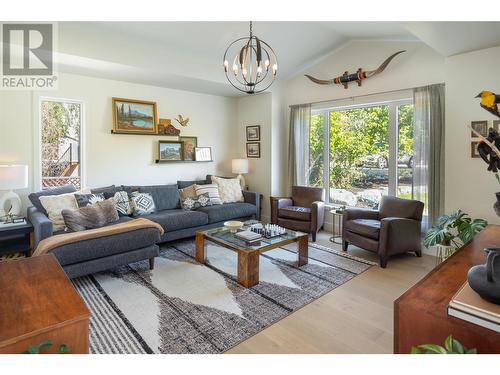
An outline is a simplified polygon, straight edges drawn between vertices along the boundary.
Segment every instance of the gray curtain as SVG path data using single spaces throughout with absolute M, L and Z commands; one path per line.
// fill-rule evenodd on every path
M 290 106 L 290 119 L 289 142 L 289 169 L 288 177 L 289 189 L 295 185 L 299 185 L 303 186 L 307 184 L 306 176 L 308 167 L 309 153 L 309 132 L 311 112 L 311 104 L 305 104 L 303 105 Z
M 414 103 L 414 165 L 413 170 L 414 192 L 415 199 L 425 202 L 425 208 L 423 225 L 425 230 L 434 223 L 437 217 L 443 214 L 444 202 L 444 150 L 445 144 L 444 140 L 445 124 L 445 94 L 444 83 L 414 89 L 413 97 Z

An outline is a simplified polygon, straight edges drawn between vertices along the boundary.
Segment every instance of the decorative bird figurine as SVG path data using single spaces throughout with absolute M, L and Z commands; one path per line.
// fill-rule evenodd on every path
M 498 95 L 490 91 L 482 91 L 475 97 L 477 98 L 481 98 L 481 101 L 480 106 L 492 114 L 500 118 L 500 95 Z
M 186 127 L 188 124 L 190 119 L 189 118 L 189 117 L 185 119 L 184 119 L 182 115 L 178 115 L 178 118 L 175 119 L 181 126 Z

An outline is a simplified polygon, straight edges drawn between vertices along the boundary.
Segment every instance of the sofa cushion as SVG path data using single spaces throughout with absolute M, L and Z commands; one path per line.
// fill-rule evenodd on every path
M 73 210 L 63 209 L 62 214 L 65 225 L 69 230 L 74 232 L 103 227 L 107 224 L 115 223 L 119 218 L 118 213 L 111 199 L 109 200 L 101 201 Z
M 66 194 L 57 195 L 41 196 L 39 197 L 40 201 L 44 208 L 47 213 L 48 217 L 52 222 L 54 231 L 58 231 L 65 228 L 65 224 L 64 219 L 61 212 L 65 209 L 73 210 L 78 208 L 77 202 L 74 193 L 68 193 Z
M 180 196 L 177 185 L 155 185 L 153 186 L 139 186 L 138 189 L 140 193 L 146 193 L 150 194 L 153 198 L 157 212 L 158 211 L 180 208 Z
M 223 203 L 243 202 L 244 200 L 240 183 L 239 179 L 233 178 L 229 179 L 212 176 L 212 182 L 218 186 L 220 197 Z
M 143 216 L 143 217 L 159 224 L 164 228 L 165 232 L 169 232 L 181 229 L 195 227 L 208 224 L 208 215 L 198 211 L 188 211 L 180 209 L 174 209 L 172 210 L 166 210 L 157 212 Z
M 73 185 L 63 185 L 65 186 L 49 188 L 41 191 L 29 194 L 29 198 L 31 202 L 36 208 L 39 211 L 48 216 L 47 212 L 41 203 L 39 198 L 42 196 L 60 195 L 70 193 L 77 191 Z
M 141 216 L 145 215 L 150 214 L 156 211 L 156 208 L 154 200 L 151 194 L 147 193 L 133 192 L 131 199 L 131 204 L 133 208 L 133 216 Z
M 211 183 L 211 181 L 209 180 L 186 180 L 184 181 L 177 181 L 177 185 L 178 189 L 183 189 L 189 186 L 194 185 L 202 185 Z
M 345 225 L 347 230 L 361 235 L 367 237 L 374 239 L 379 239 L 380 229 L 381 222 L 377 220 L 365 219 L 356 219 L 352 220 L 348 220 Z
M 289 206 L 281 208 L 280 208 L 278 212 L 278 216 L 281 218 L 285 218 L 289 219 L 305 221 L 311 221 L 311 209 L 309 208 L 294 206 Z
M 97 188 L 93 188 L 90 190 L 92 194 L 103 194 L 114 195 L 115 192 L 118 191 L 116 186 L 115 185 L 111 185 L 109 186 Z
M 256 206 L 248 203 L 228 203 L 221 205 L 215 205 L 206 207 L 202 207 L 197 210 L 197 212 L 203 212 L 208 214 L 208 222 L 211 223 L 220 222 L 238 218 L 244 218 L 252 216 L 257 214 Z

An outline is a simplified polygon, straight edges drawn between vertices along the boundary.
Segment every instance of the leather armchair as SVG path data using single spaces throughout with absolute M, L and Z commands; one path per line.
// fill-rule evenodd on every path
M 324 226 L 324 204 L 323 200 L 324 189 L 311 187 L 297 186 L 292 186 L 292 197 L 271 197 L 271 223 L 276 224 L 289 229 L 310 233 L 313 241 L 316 241 L 316 233 Z
M 344 214 L 342 231 L 343 245 L 343 250 L 347 251 L 349 243 L 350 244 L 378 253 L 381 268 L 386 268 L 388 257 L 395 254 L 410 252 L 414 252 L 417 256 L 421 257 L 421 224 L 424 205 L 421 201 L 402 199 L 385 195 L 381 201 L 379 210 L 359 209 L 347 209 Z

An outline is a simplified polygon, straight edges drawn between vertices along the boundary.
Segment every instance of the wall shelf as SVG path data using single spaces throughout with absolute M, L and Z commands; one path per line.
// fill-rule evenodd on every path
M 160 160 L 156 159 L 155 162 L 156 164 L 171 163 L 202 163 L 213 162 L 213 160 L 204 161 L 186 160 Z
M 161 136 L 170 137 L 181 137 L 181 135 L 174 135 L 160 134 L 156 134 L 138 133 L 127 133 L 115 132 L 114 130 L 110 130 L 111 134 L 120 135 L 127 135 L 146 136 L 158 136 L 163 137 Z

